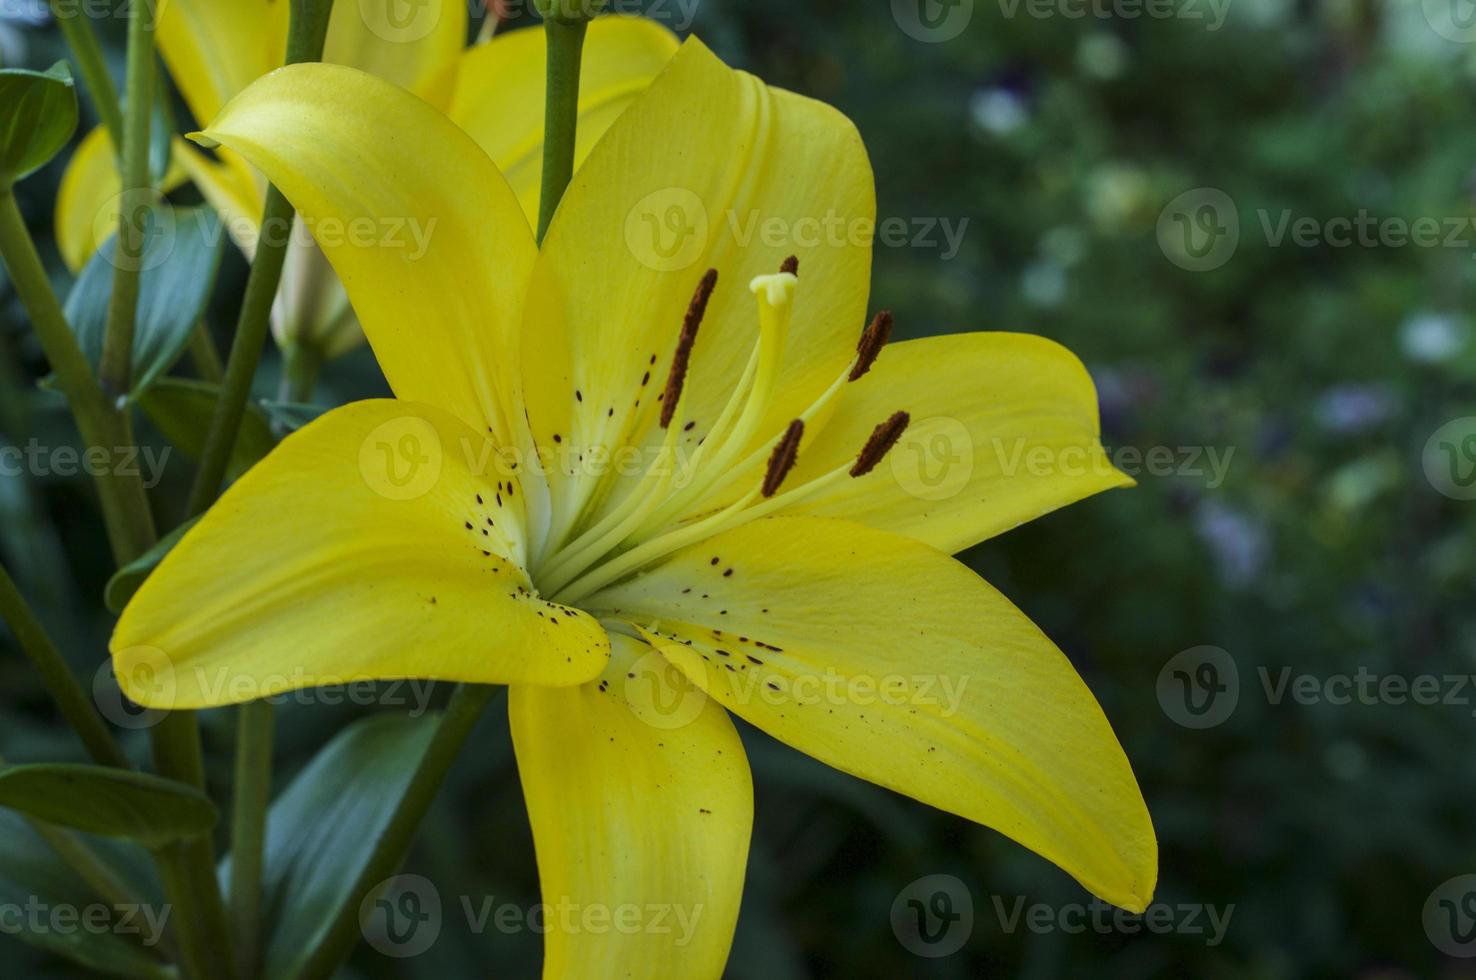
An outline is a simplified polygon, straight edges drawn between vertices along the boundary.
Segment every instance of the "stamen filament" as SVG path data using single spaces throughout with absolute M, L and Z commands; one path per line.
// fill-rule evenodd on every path
M 761 422 L 772 396 L 788 330 L 797 278 L 792 272 L 755 277 L 749 287 L 758 298 L 760 329 L 759 339 L 750 362 L 752 384 L 745 394 L 743 383 L 736 388 L 717 425 L 694 455 L 692 469 L 699 477 L 670 497 L 640 529 L 640 533 L 651 533 L 662 527 L 707 492 L 715 482 L 724 477 L 736 456 Z M 720 430 L 741 398 L 742 410 L 731 431 L 718 435 Z M 719 446 L 710 464 L 706 457 L 714 444 Z M 750 370 L 745 370 L 745 381 L 750 376 Z
M 581 578 L 556 593 L 553 601 L 569 604 L 576 603 L 593 592 L 643 566 L 692 543 L 698 542 L 721 532 L 733 525 L 733 518 L 740 515 L 760 494 L 759 488 L 755 488 L 746 495 L 726 508 L 703 520 L 647 541 L 610 561 L 593 569 Z
M 682 428 L 678 425 L 668 427 L 656 460 L 648 468 L 640 482 L 614 510 L 553 556 L 546 568 L 540 571 L 539 578 L 548 590 L 555 591 L 619 544 L 637 527 L 664 498 L 670 483 L 675 479 L 678 467 L 674 463 L 667 472 L 661 473 L 660 460 L 670 458 L 675 462 L 675 447 Z M 685 417 L 682 411 L 677 418 Z
M 858 478 L 870 473 L 901 436 L 911 418 L 906 411 L 898 411 L 877 426 L 855 459 L 784 493 L 761 497 L 764 488 L 755 488 L 730 505 L 704 518 L 649 539 L 607 563 L 593 569 L 558 593 L 554 589 L 556 601 L 574 604 L 601 588 L 675 551 L 797 503 L 843 480 Z

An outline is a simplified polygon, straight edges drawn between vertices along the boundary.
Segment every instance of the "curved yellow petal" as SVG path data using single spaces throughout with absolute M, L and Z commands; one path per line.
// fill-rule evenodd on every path
M 210 205 L 217 211 L 228 234 L 249 261 L 254 255 L 265 199 L 265 184 L 246 161 L 239 155 L 223 147 L 217 148 L 216 159 L 209 158 L 191 143 L 175 139 L 174 158 Z
M 484 152 L 463 132 L 430 105 L 390 83 L 354 69 L 324 64 L 301 64 L 279 69 L 249 87 L 223 111 L 202 136 L 241 153 L 280 187 L 304 219 L 341 280 L 389 383 L 400 398 L 443 406 L 480 431 L 493 428 L 503 446 L 513 444 L 500 400 L 513 388 L 515 333 L 536 245 L 516 198 Z
M 467 5 L 465 0 L 377 0 L 373 2 L 345 0 L 334 5 L 322 61 L 365 70 L 443 106 L 452 80 L 447 71 L 467 42 Z
M 462 57 L 448 114 L 482 146 L 511 184 L 532 224 L 536 220 L 540 196 L 546 61 L 546 32 L 536 27 L 499 34 L 491 41 L 468 50 Z M 678 49 L 679 41 L 668 29 L 641 17 L 610 16 L 597 18 L 589 25 L 582 58 L 575 162 L 576 170 L 608 128 L 649 85 Z
M 59 186 L 54 221 L 58 249 L 69 270 L 77 273 L 107 236 L 116 232 L 118 222 L 116 206 L 121 187 L 113 145 L 105 126 L 98 125 L 82 139 L 69 161 Z M 166 193 L 183 183 L 187 177 L 177 157 L 172 158 L 159 190 Z
M 272 0 L 165 0 L 158 13 L 156 39 L 168 69 L 197 122 L 203 123 L 213 118 L 227 102 L 254 80 L 282 64 L 284 58 L 289 4 Z
M 587 454 L 659 438 L 653 420 L 687 306 L 704 271 L 713 266 L 720 273 L 691 361 L 683 403 L 692 427 L 685 438 L 691 447 L 708 432 L 736 385 L 758 334 L 759 319 L 749 280 L 776 271 L 790 253 L 800 258 L 800 289 L 761 434 L 776 433 L 838 375 L 852 353 L 867 301 L 875 204 L 871 169 L 858 134 L 847 119 L 829 106 L 776 89 L 724 65 L 700 42 L 690 38 L 647 92 L 614 123 L 571 181 L 536 262 L 524 323 L 523 372 L 533 426 L 541 444 L 552 444 L 554 434 Z M 556 507 L 567 525 L 597 491 L 591 480 L 575 480 L 556 487 Z
M 1104 900 L 1140 912 L 1151 899 L 1157 872 L 1157 846 L 1150 818 L 1127 759 L 1095 699 L 1064 656 L 1018 609 L 965 566 L 917 541 L 843 521 L 797 517 L 760 520 L 680 553 L 655 569 L 587 599 L 584 607 L 633 622 L 695 683 L 721 704 L 775 737 L 837 768 L 994 828 L 1052 861 Z
M 738 914 L 753 816 L 753 791 L 744 748 L 726 712 L 693 687 L 648 645 L 621 635 L 611 635 L 611 660 L 600 681 L 564 689 L 513 687 L 509 696 L 510 725 L 534 838 L 547 926 L 544 979 L 577 980 L 594 977 L 680 977 L 686 980 L 716 980 L 722 975 Z
M 1100 444 L 1096 389 L 1081 362 L 1066 348 L 1038 336 L 1010 333 L 972 333 L 907 341 L 887 346 L 869 373 L 845 387 L 830 422 L 803 449 L 785 487 L 797 487 L 854 459 L 877 423 L 899 410 L 910 412 L 910 426 L 882 463 L 866 477 L 845 480 L 795 505 L 793 512 L 842 518 L 913 537 L 950 554 L 1102 490 L 1132 485 L 1132 480 L 1114 468 Z
M 499 496 L 500 462 L 483 436 L 433 406 L 383 400 L 355 403 L 329 413 L 292 435 L 232 487 L 171 551 L 125 608 L 110 644 L 122 689 L 137 703 L 164 708 L 193 708 L 244 701 L 306 686 L 395 678 L 429 678 L 486 683 L 578 684 L 600 673 L 609 644 L 600 625 L 586 614 L 539 599 L 521 568 L 524 547 L 517 513 Z

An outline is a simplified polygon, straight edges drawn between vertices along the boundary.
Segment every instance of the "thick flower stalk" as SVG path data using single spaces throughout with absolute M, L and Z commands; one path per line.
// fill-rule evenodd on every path
M 867 313 L 874 197 L 870 167 L 856 130 L 836 111 L 727 68 L 694 39 L 607 133 L 576 173 L 539 248 L 520 197 L 477 141 L 432 105 L 365 73 L 331 65 L 291 66 L 260 79 L 227 105 L 199 139 L 249 159 L 311 220 L 434 219 L 435 231 L 420 256 L 346 242 L 325 247 L 397 398 L 345 405 L 300 430 L 233 486 L 165 559 L 121 616 L 111 649 L 127 694 L 145 705 L 204 708 L 320 683 L 411 677 L 509 685 L 512 732 L 547 901 L 685 910 L 696 925 L 686 944 L 660 929 L 580 931 L 549 923 L 545 976 L 719 977 L 737 918 L 754 805 L 749 769 L 730 713 L 832 766 L 994 828 L 1056 863 L 1102 899 L 1138 911 L 1150 901 L 1158 869 L 1155 835 L 1128 762 L 1095 700 L 1062 654 L 1016 607 L 949 554 L 1093 493 L 1131 483 L 1104 460 L 1092 382 L 1069 352 L 1035 336 L 983 332 L 888 344 L 892 316 Z

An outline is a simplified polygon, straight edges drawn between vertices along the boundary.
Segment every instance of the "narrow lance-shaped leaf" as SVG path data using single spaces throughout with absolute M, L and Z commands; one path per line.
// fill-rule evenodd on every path
M 58 62 L 45 72 L 17 69 L 0 69 L 0 191 L 40 168 L 64 146 L 76 128 L 78 113 L 75 86 L 66 62 Z
M 437 716 L 388 714 L 361 720 L 340 733 L 305 768 L 270 808 L 264 860 L 264 906 L 271 910 L 270 943 L 265 955 L 263 976 L 296 976 L 353 892 L 353 888 L 392 816 L 396 805 L 420 763 L 436 727 Z
M 120 253 L 116 235 L 106 240 L 84 267 L 66 300 L 65 313 L 89 362 L 96 368 L 101 358 L 114 272 L 120 261 L 136 265 L 140 272 L 140 294 L 134 342 L 131 397 L 137 398 L 169 370 L 182 354 L 211 294 L 222 251 L 223 231 L 213 211 L 207 207 L 173 208 L 166 204 L 150 204 L 135 207 L 127 218 L 142 227 L 144 244 L 138 255 Z
M 108 836 L 128 838 L 154 849 L 208 832 L 218 819 L 214 804 L 194 787 L 152 775 L 105 767 L 77 764 L 28 764 L 0 767 L 0 804 L 30 816 L 66 827 Z
M 192 458 L 198 458 L 203 450 L 220 389 L 216 384 L 188 379 L 164 378 L 155 383 L 139 400 L 140 407 L 170 443 Z M 234 445 L 227 476 L 233 480 L 263 458 L 276 444 L 267 416 L 258 408 L 249 404 Z
M 142 980 L 177 980 L 178 975 L 158 951 L 158 943 L 176 911 L 162 899 L 154 882 L 141 880 L 134 866 L 146 854 L 127 842 L 92 839 L 87 842 L 137 889 L 143 905 L 119 909 L 100 899 L 80 876 L 60 858 L 25 816 L 0 808 L 0 906 L 23 910 L 31 906 L 48 909 L 73 909 L 90 916 L 100 907 L 113 913 L 116 929 L 75 929 L 27 928 L 11 929 L 19 940 L 60 956 L 99 974 Z

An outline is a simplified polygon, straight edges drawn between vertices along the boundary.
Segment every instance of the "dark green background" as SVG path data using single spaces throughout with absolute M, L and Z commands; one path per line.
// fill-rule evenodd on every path
M 1065 874 L 993 833 L 832 772 L 748 730 L 759 802 L 749 881 L 730 968 L 731 977 L 1379 977 L 1476 976 L 1475 961 L 1443 958 L 1421 924 L 1424 902 L 1444 880 L 1476 870 L 1472 828 L 1476 692 L 1455 705 L 1272 703 L 1260 674 L 1422 676 L 1472 673 L 1475 504 L 1440 494 L 1422 470 L 1422 451 L 1436 428 L 1473 412 L 1476 359 L 1468 313 L 1475 303 L 1476 46 L 1442 38 L 1419 3 L 1230 1 L 1221 26 L 1204 0 L 1171 17 L 1030 15 L 1041 8 L 978 0 L 956 38 L 924 43 L 901 29 L 887 1 L 702 0 L 692 27 L 730 62 L 843 109 L 861 129 L 875 165 L 881 216 L 968 224 L 957 256 L 938 243 L 877 248 L 873 305 L 895 309 L 902 336 L 980 329 L 1026 330 L 1065 342 L 1097 378 L 1108 446 L 1175 449 L 1174 473 L 1138 473 L 1140 486 L 1089 500 L 971 550 L 965 557 L 1059 642 L 1095 690 L 1134 764 L 1162 843 L 1159 902 L 1234 911 L 1219 945 L 1184 929 L 1165 935 L 1009 927 L 997 910 L 1042 903 L 1056 914 L 1090 900 Z M 433 951 L 401 962 L 361 948 L 353 966 L 368 977 L 529 976 L 540 937 L 467 929 L 456 895 L 527 906 L 538 900 L 529 832 L 500 707 L 485 722 L 427 823 L 409 868 L 434 880 L 449 911 Z M 0 477 L 0 551 L 88 681 L 100 664 L 109 623 L 97 600 L 107 572 L 103 534 L 85 481 Z M 0 436 L 13 443 L 74 439 L 58 401 L 30 385 L 43 368 L 12 291 L 0 284 Z M 953 874 L 973 898 L 973 927 L 963 951 L 937 960 L 910 954 L 892 934 L 892 902 L 915 878 Z M 1227 721 L 1202 731 L 1177 725 L 1158 700 L 1159 673 L 1175 653 L 1207 644 L 1224 649 L 1239 668 L 1240 697 Z M 0 635 L 0 748 L 12 760 L 72 758 L 78 751 L 7 635 Z M 1190 272 L 1168 261 L 1156 229 L 1165 206 L 1183 192 L 1209 187 L 1228 193 L 1241 228 L 1238 248 L 1215 270 Z M 1269 241 L 1262 220 L 1356 218 L 1361 211 L 1379 219 L 1465 221 L 1459 242 L 1336 247 Z M 360 709 L 283 708 L 277 770 L 284 780 Z M 320 394 L 338 401 L 382 389 L 363 352 L 330 367 Z M 45 247 L 60 161 L 21 186 L 22 203 Z M 228 799 L 230 712 L 203 717 L 218 798 Z M 65 975 L 68 968 L 1 937 L 8 975 Z M 65 54 L 54 28 L 10 24 L 37 68 Z M 211 320 L 223 338 L 244 274 L 233 253 L 219 283 Z M 169 514 L 179 510 L 191 467 L 177 458 L 158 497 Z M 1234 453 L 1222 486 L 1186 452 Z M 115 68 L 121 68 L 121 21 L 103 26 Z

